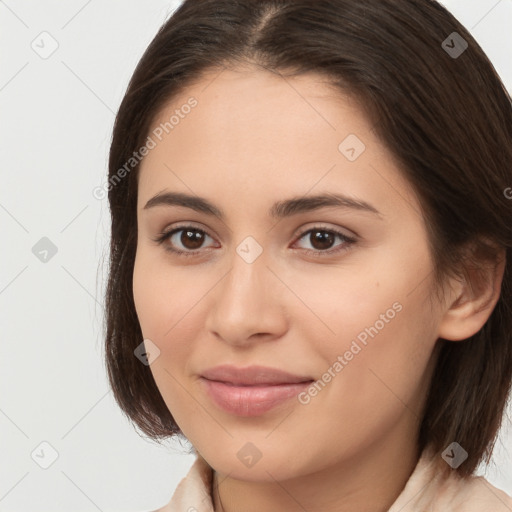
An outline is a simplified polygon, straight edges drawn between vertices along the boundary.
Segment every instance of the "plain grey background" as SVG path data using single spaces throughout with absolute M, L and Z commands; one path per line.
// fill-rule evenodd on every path
M 0 221 L 3 245 L 0 273 L 1 362 L 0 379 L 0 511 L 150 511 L 166 503 L 195 458 L 183 453 L 188 449 L 172 441 L 160 446 L 141 437 L 118 409 L 107 384 L 102 355 L 102 306 L 109 232 L 108 201 L 94 198 L 91 191 L 105 181 L 108 149 L 114 117 L 136 63 L 158 29 L 180 2 L 153 0 L 148 1 L 74 0 L 67 1 L 29 0 L 21 3 L 0 0 L 0 46 L 2 53 L 0 71 L 1 155 Z M 470 31 L 489 56 L 508 89 L 512 92 L 512 0 L 447 0 L 443 2 Z M 508 410 L 490 468 L 479 471 L 495 485 L 512 495 L 512 408 Z

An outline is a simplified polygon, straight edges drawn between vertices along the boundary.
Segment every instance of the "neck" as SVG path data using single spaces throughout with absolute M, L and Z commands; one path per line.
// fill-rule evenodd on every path
M 213 487 L 212 492 L 215 512 L 258 512 L 262 510 L 269 512 L 280 512 L 284 509 L 288 512 L 320 511 L 325 512 L 386 512 L 396 500 L 405 486 L 417 463 L 420 455 L 414 441 L 405 446 L 402 439 L 396 450 L 389 444 L 377 447 L 373 446 L 351 458 L 325 468 L 313 474 L 304 474 L 289 480 L 265 482 L 250 482 L 239 480 L 214 472 Z

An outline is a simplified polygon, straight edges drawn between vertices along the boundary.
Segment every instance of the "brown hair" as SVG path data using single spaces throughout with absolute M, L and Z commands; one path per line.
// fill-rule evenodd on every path
M 506 266 L 499 300 L 483 329 L 464 342 L 442 342 L 419 431 L 419 449 L 431 446 L 437 454 L 456 440 L 468 453 L 468 459 L 456 470 L 462 477 L 472 474 L 485 456 L 490 460 L 505 409 L 512 379 L 512 314 L 511 233 L 512 203 L 505 191 L 512 187 L 512 101 L 494 68 L 474 38 L 444 7 L 432 0 L 220 0 L 185 0 L 158 32 L 140 60 L 117 113 L 110 151 L 108 196 L 111 213 L 110 265 L 106 295 L 106 364 L 110 383 L 121 410 L 145 433 L 155 440 L 182 434 L 166 406 L 149 369 L 134 356 L 134 350 L 143 340 L 134 305 L 132 281 L 137 239 L 137 164 L 131 173 L 118 173 L 147 138 L 153 119 L 170 100 L 209 70 L 248 63 L 288 77 L 310 72 L 326 77 L 339 91 L 354 97 L 374 125 L 375 133 L 394 156 L 420 200 L 434 263 L 433 277 L 438 285 L 448 276 L 463 276 L 481 260 L 464 256 L 470 243 L 474 246 L 473 256 L 493 258 L 498 253 L 490 247 L 506 248 Z

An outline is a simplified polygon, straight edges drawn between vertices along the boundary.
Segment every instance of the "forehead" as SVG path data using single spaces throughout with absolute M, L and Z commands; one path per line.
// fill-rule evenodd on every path
M 316 192 L 334 188 L 361 197 L 378 183 L 383 190 L 383 181 L 390 180 L 406 195 L 411 192 L 397 170 L 391 154 L 386 150 L 373 133 L 371 123 L 360 109 L 355 99 L 337 90 L 321 76 L 313 74 L 285 77 L 260 69 L 224 70 L 209 71 L 168 102 L 155 118 L 150 131 L 156 145 L 142 161 L 139 185 L 141 200 L 166 188 L 217 194 L 221 185 L 226 196 L 246 191 L 248 199 L 258 194 L 282 196 L 303 195 L 314 187 Z M 347 150 L 355 149 L 357 159 L 347 158 Z
M 256 150 L 261 154 L 261 147 L 283 153 L 291 148 L 296 150 L 288 156 L 293 157 L 302 147 L 302 141 L 310 141 L 306 148 L 309 153 L 314 153 L 320 139 L 328 135 L 325 146 L 330 145 L 337 151 L 336 141 L 347 129 L 362 136 L 371 129 L 371 125 L 360 110 L 353 98 L 337 90 L 322 77 L 315 74 L 300 75 L 295 77 L 285 77 L 262 69 L 242 68 L 236 70 L 228 69 L 210 70 L 166 104 L 153 121 L 152 129 L 164 129 L 163 138 L 177 150 L 182 143 L 191 142 L 196 152 L 201 152 L 202 148 L 216 146 L 214 156 L 220 158 L 239 151 L 242 144 L 245 152 Z M 192 109 L 188 105 L 192 102 L 196 103 Z
M 155 120 L 155 126 L 169 119 L 169 114 L 183 106 L 193 97 L 197 100 L 198 104 L 190 114 L 206 129 L 212 131 L 212 123 L 217 130 L 228 129 L 232 132 L 238 127 L 250 128 L 253 134 L 262 128 L 266 130 L 273 127 L 291 132 L 293 128 L 302 128 L 309 126 L 311 130 L 329 129 L 335 132 L 340 121 L 339 116 L 342 110 L 346 125 L 350 124 L 353 130 L 362 132 L 371 127 L 359 107 L 356 98 L 337 88 L 320 75 L 311 73 L 289 77 L 258 68 L 246 67 L 238 69 L 209 70 L 187 87 L 163 108 Z

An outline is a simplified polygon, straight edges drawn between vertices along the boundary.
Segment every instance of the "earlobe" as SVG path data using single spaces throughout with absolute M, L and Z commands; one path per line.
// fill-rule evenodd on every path
M 462 281 L 458 281 L 452 289 L 452 296 L 446 306 L 445 311 L 439 326 L 438 337 L 452 341 L 462 341 L 476 334 L 484 325 L 491 315 L 499 299 L 501 291 L 501 285 L 504 273 L 506 260 L 506 254 L 504 248 L 494 262 L 486 262 L 477 268 L 468 269 L 466 278 Z

